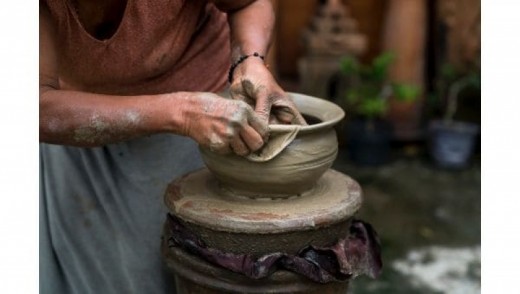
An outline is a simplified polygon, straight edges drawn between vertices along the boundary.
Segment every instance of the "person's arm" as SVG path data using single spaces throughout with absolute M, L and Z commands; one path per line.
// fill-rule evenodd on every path
M 215 94 L 203 92 L 181 92 L 158 95 L 126 96 L 116 96 L 64 90 L 60 89 L 57 70 L 58 66 L 57 41 L 54 24 L 45 5 L 40 2 L 40 65 L 39 126 L 40 142 L 86 147 L 100 146 L 150 134 L 169 132 L 191 137 L 199 143 L 217 152 L 226 153 L 233 151 L 238 154 L 245 154 L 260 149 L 267 132 L 267 126 L 245 102 L 221 98 Z
M 305 121 L 290 98 L 277 83 L 262 59 L 252 55 L 237 65 L 232 73 L 232 77 L 230 91 L 233 98 L 244 101 L 255 106 L 255 111 L 267 122 L 270 118 L 283 123 L 292 123 L 305 124 Z M 228 13 L 228 18 L 231 34 L 231 59 L 232 65 L 243 56 L 254 54 L 255 52 L 262 56 L 266 55 L 270 45 L 275 19 L 274 11 L 270 0 L 213 0 L 219 9 Z

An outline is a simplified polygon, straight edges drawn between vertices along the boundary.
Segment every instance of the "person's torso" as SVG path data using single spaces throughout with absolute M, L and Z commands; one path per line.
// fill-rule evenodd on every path
M 128 95 L 151 94 L 179 91 L 219 91 L 226 85 L 226 75 L 229 65 L 230 44 L 226 15 L 204 0 L 148 1 L 128 0 L 124 12 L 120 12 L 121 23 L 115 25 L 112 34 L 103 40 L 96 38 L 86 30 L 81 21 L 76 6 L 68 0 L 47 0 L 48 6 L 57 26 L 59 47 L 59 70 L 62 87 L 99 93 Z

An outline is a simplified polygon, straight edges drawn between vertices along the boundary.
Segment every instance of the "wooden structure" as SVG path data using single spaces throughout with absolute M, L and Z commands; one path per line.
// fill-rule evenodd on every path
M 425 82 L 426 44 L 427 19 L 426 16 L 426 0 L 389 0 L 383 33 L 382 37 L 383 41 L 383 50 L 395 53 L 396 59 L 390 68 L 389 77 L 392 81 L 402 83 L 413 84 L 424 90 Z M 400 102 L 393 99 L 390 104 L 390 109 L 388 114 L 388 118 L 393 124 L 395 137 L 399 139 L 410 140 L 421 138 L 421 119 L 423 100 L 422 94 L 417 100 L 412 103 L 408 102 Z

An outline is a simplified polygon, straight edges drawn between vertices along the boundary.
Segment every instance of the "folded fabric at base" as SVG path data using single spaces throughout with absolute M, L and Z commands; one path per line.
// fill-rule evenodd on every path
M 226 252 L 212 248 L 208 248 L 204 242 L 184 225 L 181 220 L 172 214 L 168 214 L 167 223 L 168 233 L 167 237 L 169 247 L 178 247 L 211 263 L 254 279 L 267 277 L 278 269 L 286 269 L 302 275 L 316 282 L 325 283 L 335 281 L 345 281 L 359 275 L 364 274 L 376 279 L 381 272 L 382 266 L 380 243 L 377 234 L 370 224 L 357 220 L 353 220 L 349 232 L 345 232 L 345 237 L 339 239 L 334 245 L 321 247 L 311 245 L 304 248 L 294 255 L 277 252 L 266 254 L 259 257 L 255 257 L 249 254 L 238 254 Z

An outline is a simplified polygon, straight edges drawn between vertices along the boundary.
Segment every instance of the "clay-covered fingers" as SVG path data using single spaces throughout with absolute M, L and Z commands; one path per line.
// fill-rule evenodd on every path
M 232 99 L 242 101 L 253 107 L 254 107 L 255 103 L 255 101 L 245 93 L 241 83 L 239 82 L 238 82 L 231 85 L 230 90 L 230 94 Z
M 231 141 L 230 145 L 231 149 L 234 153 L 238 155 L 245 156 L 249 154 L 250 152 L 249 148 L 246 145 L 242 139 L 241 136 L 237 136 Z
M 211 151 L 220 154 L 228 154 L 232 152 L 232 151 L 229 144 L 227 142 L 220 140 L 214 140 L 209 142 L 208 146 L 210 150 Z
M 248 123 L 251 128 L 259 135 L 261 139 L 265 142 L 268 140 L 269 135 L 268 120 L 264 120 L 264 118 L 251 109 L 251 112 L 248 118 Z M 249 134 L 252 134 L 251 129 L 245 128 L 247 129 Z M 248 138 L 252 139 L 254 138 L 250 136 Z
M 307 123 L 289 96 L 277 96 L 273 101 L 272 105 L 271 112 L 276 118 L 280 122 L 286 124 L 292 124 L 307 125 Z
M 294 123 L 296 115 L 294 113 L 290 108 L 286 106 L 281 106 L 283 107 L 272 107 L 272 115 L 276 120 L 279 124 L 290 124 Z
M 240 136 L 243 141 L 247 146 L 248 152 L 246 155 L 250 153 L 250 152 L 254 152 L 258 150 L 264 145 L 265 141 L 262 137 L 260 133 L 259 133 L 254 129 L 250 126 L 246 126 L 241 130 L 240 135 Z M 243 155 L 245 154 L 241 154 L 239 155 Z
M 250 153 L 258 150 L 263 146 L 267 139 L 268 133 L 268 125 L 255 113 L 251 107 L 240 102 L 241 106 L 239 107 L 245 112 L 240 120 L 236 120 L 234 124 L 235 131 L 233 133 L 239 135 L 231 138 L 230 143 L 231 148 L 234 153 L 244 156 Z
M 267 124 L 269 122 L 270 112 L 271 114 L 272 101 L 271 101 L 269 93 L 265 87 L 262 87 L 255 92 L 256 96 L 255 113 L 260 117 L 261 121 Z
M 271 99 L 271 89 L 262 83 L 259 83 L 253 79 L 246 78 L 238 81 L 232 84 L 230 88 L 231 97 L 236 100 L 240 100 L 245 102 L 254 107 L 256 113 L 260 118 L 266 125 L 269 121 L 272 103 Z
M 237 136 L 230 142 L 231 149 L 234 153 L 243 156 L 245 156 L 262 148 L 266 140 L 263 139 L 261 134 L 249 125 L 244 125 L 241 129 L 238 136 Z
M 268 130 L 267 124 L 254 112 L 253 108 L 244 101 L 228 99 L 209 93 L 194 93 L 189 95 L 187 100 L 181 100 L 183 111 L 185 125 L 183 127 L 182 134 L 189 136 L 201 145 L 216 153 L 223 154 L 235 153 L 239 155 L 246 155 L 261 148 L 266 141 Z

